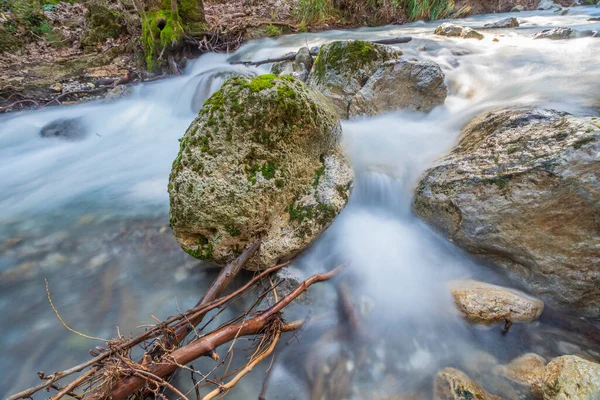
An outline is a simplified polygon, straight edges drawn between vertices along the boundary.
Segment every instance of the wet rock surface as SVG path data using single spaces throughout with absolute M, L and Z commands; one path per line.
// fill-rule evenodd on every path
M 551 28 L 545 29 L 533 35 L 533 39 L 544 39 L 557 40 L 570 39 L 576 37 L 577 35 L 576 31 L 571 28 L 565 27 L 558 27 L 556 28 Z
M 447 95 L 447 88 L 444 82 L 445 75 L 437 64 L 430 62 L 407 60 L 393 60 L 385 63 L 373 73 L 366 83 L 352 99 L 349 108 L 349 116 L 368 115 L 376 115 L 388 111 L 403 109 L 427 112 L 444 103 Z
M 504 322 L 508 320 L 515 322 L 530 322 L 538 318 L 542 313 L 544 306 L 543 302 L 516 290 L 471 280 L 466 281 L 450 281 L 449 286 L 457 306 L 466 319 L 471 323 L 490 325 Z
M 458 245 L 490 261 L 507 272 L 510 278 L 522 284 L 554 307 L 592 317 L 600 315 L 600 276 L 597 272 L 600 256 L 598 249 L 600 234 L 597 228 L 598 203 L 600 194 L 597 172 L 600 167 L 600 122 L 594 117 L 579 118 L 553 110 L 527 109 L 512 109 L 486 113 L 475 119 L 464 128 L 458 145 L 426 172 L 418 185 L 413 205 L 415 213 Z
M 539 397 L 542 392 L 542 381 L 546 360 L 540 356 L 534 353 L 527 353 L 513 360 L 509 364 L 498 366 L 493 369 L 493 373 L 504 377 L 515 383 L 528 389 L 534 396 Z
M 435 29 L 434 34 L 437 35 L 449 37 L 456 37 L 466 39 L 474 39 L 481 40 L 485 37 L 483 35 L 469 27 L 465 27 L 455 24 L 446 22 L 442 24 Z
M 542 388 L 543 392 L 544 400 L 566 400 L 570 399 L 589 400 L 600 398 L 600 364 L 575 356 L 568 355 L 556 358 L 549 362 L 544 371 Z
M 238 77 L 228 80 L 206 103 L 181 140 L 180 152 L 173 164 L 169 184 L 171 225 L 178 241 L 190 255 L 224 265 L 239 255 L 250 242 L 262 237 L 260 264 L 254 259 L 246 268 L 255 269 L 271 266 L 279 259 L 290 257 L 304 248 L 330 224 L 347 202 L 353 179 L 353 171 L 338 147 L 341 130 L 339 121 L 326 97 L 290 76 L 263 75 L 253 79 Z
M 518 19 L 514 17 L 511 17 L 503 19 L 490 23 L 484 24 L 484 28 L 511 28 L 518 27 L 519 25 Z

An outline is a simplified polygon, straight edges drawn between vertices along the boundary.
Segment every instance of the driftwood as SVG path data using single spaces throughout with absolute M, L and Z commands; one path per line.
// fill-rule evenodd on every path
M 329 272 L 312 276 L 287 295 L 278 301 L 273 283 L 269 290 L 275 293 L 276 303 L 265 310 L 250 315 L 250 311 L 264 298 L 265 294 L 261 295 L 247 312 L 211 332 L 199 334 L 195 328 L 210 310 L 224 307 L 241 296 L 248 293 L 271 274 L 289 264 L 292 260 L 275 266 L 258 273 L 243 286 L 229 294 L 220 296 L 246 262 L 257 253 L 260 241 L 253 243 L 235 260 L 224 268 L 199 302 L 191 309 L 156 325 L 142 334 L 128 340 L 122 337 L 107 343 L 107 349 L 96 347 L 99 351 L 90 350 L 94 358 L 72 368 L 49 375 L 39 374 L 44 381 L 38 385 L 11 396 L 7 400 L 27 399 L 40 390 L 54 388 L 58 393 L 52 396 L 52 400 L 59 400 L 65 395 L 86 400 L 98 400 L 103 398 L 124 399 L 133 394 L 149 395 L 148 391 L 159 397 L 159 389 L 167 388 L 186 400 L 185 395 L 169 383 L 169 376 L 181 368 L 191 369 L 185 365 L 197 358 L 206 355 L 219 359 L 215 351 L 217 347 L 243 336 L 256 335 L 262 338 L 259 346 L 246 365 L 240 368 L 229 382 L 222 384 L 197 371 L 202 381 L 218 385 L 205 399 L 223 396 L 259 363 L 273 352 L 282 333 L 299 329 L 305 321 L 285 322 L 281 316 L 282 310 L 312 284 L 330 279 L 341 270 L 341 266 Z M 130 358 L 131 350 L 138 344 L 150 349 L 137 363 Z M 61 389 L 56 382 L 83 370 L 87 370 Z M 194 335 L 189 343 L 180 345 L 192 330 Z M 85 393 L 79 396 L 76 390 L 85 386 Z M 194 379 L 194 390 L 198 390 L 197 383 Z M 229 351 L 222 362 L 229 356 Z
M 229 63 L 232 65 L 259 66 L 261 65 L 284 61 L 290 61 L 295 59 L 296 53 L 285 56 L 255 61 L 234 61 Z M 407 43 L 411 41 L 413 37 L 397 37 L 393 38 L 384 39 L 369 41 L 369 42 L 373 43 L 390 45 L 395 44 Z M 311 50 L 311 54 L 314 55 L 315 51 Z

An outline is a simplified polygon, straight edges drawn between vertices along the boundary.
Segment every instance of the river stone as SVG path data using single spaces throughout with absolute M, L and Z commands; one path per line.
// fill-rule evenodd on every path
M 448 283 L 457 306 L 466 319 L 470 322 L 478 324 L 491 325 L 509 320 L 513 322 L 530 322 L 538 318 L 542 313 L 544 306 L 543 302 L 516 290 L 473 280 L 458 280 Z
M 88 133 L 88 129 L 80 116 L 76 118 L 62 118 L 51 122 L 42 127 L 40 131 L 40 136 L 47 138 L 59 138 L 72 141 L 84 139 Z
M 513 360 L 508 364 L 495 367 L 492 371 L 494 374 L 502 376 L 519 385 L 526 387 L 538 398 L 541 393 L 542 380 L 546 362 L 544 358 L 534 353 L 527 353 Z
M 491 394 L 486 391 L 463 372 L 454 368 L 447 367 L 439 371 L 435 377 L 433 386 L 434 392 L 433 400 L 503 400 L 499 397 Z
M 542 387 L 544 400 L 596 400 L 600 398 L 600 364 L 571 355 L 554 358 L 546 367 L 544 373 Z
M 338 146 L 341 130 L 339 120 L 325 97 L 291 76 L 263 75 L 255 78 L 233 77 L 209 98 L 181 140 L 180 151 L 173 165 L 169 183 L 171 228 L 184 250 L 193 256 L 223 265 L 237 257 L 249 243 L 261 237 L 260 266 L 255 256 L 246 268 L 254 270 L 267 267 L 302 250 L 327 227 L 346 204 L 354 173 Z
M 520 12 L 524 11 L 524 6 L 519 4 L 520 5 L 516 5 L 509 11 L 512 12 Z
M 367 81 L 385 61 L 397 59 L 402 53 L 389 46 L 361 41 L 337 41 L 323 45 L 320 49 L 308 78 L 308 84 L 322 93 L 332 101 L 336 111 L 341 118 L 349 118 L 348 109 L 352 99 L 361 89 Z
M 476 39 L 481 40 L 485 37 L 483 35 L 469 27 L 465 27 L 452 23 L 447 22 L 443 23 L 435 29 L 434 34 L 443 36 L 452 37 L 459 37 L 465 39 Z
M 440 67 L 435 63 L 426 61 L 404 60 L 389 60 L 379 67 L 352 99 L 349 108 L 349 116 L 365 115 L 374 115 L 384 112 L 407 108 L 411 110 L 428 112 L 435 107 L 444 103 L 447 95 L 447 88 L 444 82 L 445 77 Z
M 559 27 L 555 28 L 548 28 L 534 34 L 532 39 L 546 39 L 557 40 L 568 39 L 572 38 L 576 36 L 576 31 L 570 28 L 566 27 Z
M 591 317 L 600 317 L 600 231 L 599 227 L 600 204 L 600 119 L 574 116 L 553 110 L 529 109 L 510 109 L 486 113 L 476 118 L 464 128 L 458 145 L 424 174 L 416 190 L 413 207 L 415 213 L 458 245 L 486 259 L 507 272 L 511 279 L 520 283 L 536 296 L 540 296 L 553 307 Z
M 282 61 L 274 63 L 271 67 L 271 73 L 278 75 L 290 75 L 305 82 L 308 78 L 308 75 L 313 65 L 313 59 L 308 48 L 309 47 L 301 47 L 293 60 Z M 290 56 L 295 53 L 291 53 L 287 56 Z
M 511 28 L 518 27 L 519 25 L 518 19 L 514 17 L 511 17 L 507 18 L 490 23 L 484 24 L 484 28 Z

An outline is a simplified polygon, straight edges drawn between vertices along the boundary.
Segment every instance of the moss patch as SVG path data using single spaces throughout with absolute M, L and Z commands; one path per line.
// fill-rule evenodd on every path
M 346 42 L 339 41 L 326 45 L 322 46 L 315 60 L 313 70 L 318 81 L 322 82 L 328 69 L 331 69 L 339 71 L 343 70 L 356 71 L 374 62 L 383 62 L 387 61 L 391 58 L 390 53 L 379 48 L 378 45 L 369 42 L 359 41 L 350 41 Z
M 102 43 L 111 38 L 115 38 L 126 33 L 125 21 L 122 15 L 117 11 L 108 8 L 99 4 L 93 3 L 88 5 L 88 10 L 86 14 L 86 19 L 88 22 L 88 29 L 82 39 L 82 43 L 83 47 L 95 47 L 98 43 Z
M 572 144 L 575 149 L 578 149 L 587 144 L 592 142 L 596 140 L 596 138 L 592 137 L 587 138 L 581 139 Z

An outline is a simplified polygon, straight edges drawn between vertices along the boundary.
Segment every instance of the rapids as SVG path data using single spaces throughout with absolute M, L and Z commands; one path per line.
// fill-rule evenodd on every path
M 36 371 L 52 372 L 88 359 L 87 350 L 99 344 L 66 331 L 48 303 L 44 279 L 48 280 L 53 301 L 67 323 L 78 331 L 105 338 L 133 332 L 140 326 L 193 306 L 216 272 L 181 251 L 168 229 L 168 177 L 181 137 L 204 101 L 229 76 L 239 74 L 253 75 L 268 72 L 269 67 L 230 66 L 229 60 L 260 60 L 338 39 L 374 39 L 412 35 L 411 43 L 399 45 L 405 56 L 434 61 L 442 66 L 450 92 L 445 104 L 428 114 L 401 112 L 343 122 L 343 142 L 356 170 L 355 188 L 348 205 L 325 234 L 294 265 L 304 275 L 325 270 L 342 261 L 351 265 L 354 295 L 371 305 L 366 322 L 372 333 L 372 364 L 355 377 L 356 392 L 371 393 L 392 381 L 396 392 L 428 392 L 432 377 L 439 368 L 462 364 L 481 349 L 491 353 L 503 362 L 530 350 L 548 358 L 578 349 L 598 355 L 600 343 L 587 340 L 583 332 L 565 332 L 561 327 L 568 325 L 559 318 L 546 318 L 534 323 L 516 326 L 505 337 L 497 330 L 474 329 L 455 316 L 445 283 L 449 278 L 474 277 L 506 284 L 500 276 L 478 263 L 426 227 L 410 211 L 412 191 L 420 174 L 455 143 L 461 127 L 478 113 L 496 107 L 526 105 L 550 107 L 581 115 L 597 115 L 600 105 L 600 38 L 585 38 L 561 41 L 531 40 L 530 35 L 544 28 L 560 26 L 600 30 L 600 22 L 587 22 L 589 16 L 600 16 L 600 7 L 576 7 L 563 17 L 550 10 L 478 16 L 452 22 L 478 28 L 491 21 L 515 15 L 521 22 L 520 28 L 484 30 L 484 41 L 445 38 L 432 35 L 437 22 L 293 35 L 249 42 L 233 54 L 207 54 L 189 63 L 182 77 L 135 86 L 133 96 L 113 103 L 97 102 L 0 115 L 0 375 L 0 397 L 37 383 Z M 295 345 L 283 346 L 281 359 L 274 367 L 268 398 L 307 399 L 304 367 L 299 363 L 311 346 L 310 330 Z M 80 117 L 90 131 L 86 140 L 70 142 L 39 137 L 40 128 L 55 119 Z M 243 380 L 230 395 L 233 399 L 257 398 L 267 364 Z M 331 296 L 324 287 L 315 288 L 312 306 L 298 305 L 290 313 L 305 316 L 308 308 L 327 309 Z M 211 369 L 211 360 L 200 360 L 195 367 Z M 180 379 L 181 387 L 190 389 L 187 377 Z M 344 344 L 330 343 L 332 352 Z

